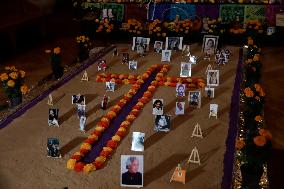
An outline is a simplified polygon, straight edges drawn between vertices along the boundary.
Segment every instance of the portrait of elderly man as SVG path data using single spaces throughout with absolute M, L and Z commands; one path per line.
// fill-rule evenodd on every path
M 122 173 L 121 178 L 121 184 L 124 185 L 132 185 L 141 186 L 142 184 L 142 174 L 143 173 L 139 172 L 139 161 L 138 157 L 134 156 L 129 156 L 126 161 L 125 166 L 127 170 L 126 172 Z M 122 157 L 123 159 L 123 156 Z

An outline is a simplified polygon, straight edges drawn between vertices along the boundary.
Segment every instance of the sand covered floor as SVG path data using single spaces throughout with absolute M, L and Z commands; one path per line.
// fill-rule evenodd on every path
M 90 82 L 80 82 L 82 73 L 52 93 L 55 103 L 54 107 L 59 108 L 60 128 L 49 127 L 47 123 L 48 111 L 47 99 L 40 102 L 5 128 L 0 130 L 0 189 L 28 189 L 32 188 L 43 189 L 60 189 L 67 185 L 71 189 L 113 189 L 120 188 L 120 156 L 133 154 L 144 155 L 144 188 L 151 189 L 189 188 L 196 189 L 212 189 L 220 188 L 223 174 L 223 159 L 226 148 L 225 144 L 229 122 L 229 113 L 232 93 L 238 59 L 239 48 L 228 47 L 232 53 L 231 59 L 228 65 L 219 67 L 220 73 L 220 85 L 215 90 L 215 98 L 211 100 L 203 97 L 204 91 L 202 91 L 202 104 L 200 109 L 190 109 L 186 103 L 186 115 L 175 116 L 175 104 L 177 100 L 174 87 L 159 87 L 154 94 L 154 98 L 164 98 L 164 113 L 171 116 L 171 131 L 167 133 L 155 133 L 154 128 L 154 117 L 152 113 L 152 104 L 148 103 L 144 108 L 139 116 L 130 127 L 129 133 L 122 141 L 105 168 L 88 174 L 72 172 L 66 168 L 66 162 L 74 152 L 78 150 L 81 142 L 86 139 L 102 116 L 107 112 L 98 108 L 105 92 L 105 84 L 96 82 L 97 69 L 95 64 L 87 68 Z M 110 53 L 105 56 L 108 67 L 106 73 L 118 73 L 141 74 L 153 64 L 161 64 L 161 55 L 151 52 L 144 58 L 138 57 L 135 53 L 130 51 L 130 45 L 118 45 L 119 52 L 126 51 L 130 52 L 130 57 L 138 60 L 138 70 L 130 71 L 127 66 L 121 64 L 122 55 L 115 57 Z M 86 94 L 87 118 L 86 135 L 80 132 L 75 106 L 71 105 L 71 96 L 78 93 Z M 56 137 L 60 139 L 61 154 L 64 156 L 60 159 L 46 158 L 46 145 L 48 137 Z M 145 152 L 134 152 L 130 150 L 133 131 L 145 132 Z M 182 167 L 187 170 L 186 184 L 168 182 L 176 166 L 181 162 Z M 181 57 L 181 52 L 175 52 L 172 57 L 171 68 L 167 74 L 169 76 L 179 76 L 180 68 L 180 62 L 188 60 Z M 119 85 L 114 92 L 106 92 L 110 97 L 111 106 L 115 104 L 132 85 Z M 202 60 L 192 67 L 192 76 L 206 79 L 205 72 L 208 63 Z M 201 166 L 186 163 L 192 150 L 196 145 L 201 158 Z M 208 118 L 210 102 L 219 104 L 218 120 Z M 204 139 L 191 138 L 192 131 L 196 123 L 200 124 L 204 135 Z M 201 46 L 196 45 L 192 46 L 192 54 L 202 57 Z M 213 62 L 213 68 L 217 67 Z

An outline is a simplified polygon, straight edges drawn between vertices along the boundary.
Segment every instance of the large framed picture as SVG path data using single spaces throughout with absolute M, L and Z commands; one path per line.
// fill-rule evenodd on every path
M 207 75 L 207 86 L 219 86 L 219 70 L 208 70 Z
M 170 50 L 181 50 L 183 49 L 182 40 L 183 42 L 183 37 L 166 37 L 165 49 Z
M 122 187 L 143 187 L 143 174 L 144 170 L 143 163 L 143 155 L 121 155 L 121 177 L 120 182 Z
M 216 50 L 217 49 L 219 36 L 209 35 L 204 35 L 203 39 L 202 52 L 206 53 L 210 55 L 214 54 Z

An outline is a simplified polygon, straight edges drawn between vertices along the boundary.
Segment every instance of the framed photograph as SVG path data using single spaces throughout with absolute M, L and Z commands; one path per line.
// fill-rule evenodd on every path
M 184 115 L 185 102 L 176 102 L 176 106 L 175 115 Z
M 144 48 L 145 52 L 149 51 L 150 38 L 142 38 L 142 45 Z
M 143 187 L 143 174 L 144 170 L 143 159 L 143 155 L 121 155 L 121 179 L 120 179 L 122 188 L 123 187 Z
M 129 53 L 123 53 L 122 63 L 125 64 L 123 63 L 128 64 L 129 60 Z
M 189 91 L 188 99 L 189 103 L 189 105 L 190 107 L 199 108 L 201 107 L 201 92 L 199 91 Z
M 138 45 L 136 51 L 138 55 L 142 57 L 143 56 L 144 58 L 146 50 L 146 46 L 144 45 Z
M 47 157 L 57 158 L 61 158 L 61 155 L 59 147 L 59 139 L 55 138 L 48 138 L 47 141 Z
M 145 133 L 137 132 L 133 132 L 132 139 L 132 143 L 131 150 L 134 151 L 140 151 L 140 152 L 144 151 L 144 145 Z
M 132 51 L 136 51 L 137 50 L 137 46 L 140 45 L 142 45 L 142 37 L 133 37 L 132 50 Z
M 166 45 L 165 49 L 170 50 L 182 50 L 183 46 L 182 45 L 183 37 L 166 37 Z
M 105 71 L 106 69 L 106 60 L 101 60 L 98 65 L 98 71 Z
M 180 77 L 191 77 L 191 64 L 189 63 L 182 62 L 181 65 Z
M 207 75 L 207 86 L 219 86 L 219 70 L 208 70 Z
M 179 97 L 184 97 L 185 95 L 185 91 L 186 85 L 184 84 L 177 84 L 176 87 L 176 96 Z
M 214 54 L 216 50 L 217 49 L 219 36 L 209 35 L 204 35 L 203 39 L 202 52 L 206 53 L 210 55 Z
M 49 110 L 48 125 L 51 126 L 59 126 L 58 119 L 59 109 L 49 109 Z
M 214 116 L 216 115 L 217 117 L 218 109 L 218 104 L 210 104 L 210 114 Z
M 78 95 L 72 95 L 72 104 L 85 104 L 85 96 L 80 94 L 76 94 Z
M 109 91 L 114 92 L 115 88 L 115 82 L 109 81 L 110 82 L 106 82 L 106 91 Z
M 170 130 L 170 116 L 166 115 L 156 115 L 155 118 L 155 126 L 154 130 L 158 132 L 169 132 Z
M 189 57 L 191 53 L 190 52 L 190 45 L 183 45 L 182 52 L 182 56 L 184 56 Z
M 206 87 L 205 88 L 205 96 L 208 98 L 214 98 L 214 88 Z
M 163 42 L 161 41 L 155 41 L 154 46 L 154 52 L 157 53 L 162 53 L 163 47 Z
M 153 99 L 153 115 L 163 115 L 163 99 Z
M 106 110 L 107 108 L 107 107 L 110 97 L 109 97 L 105 95 L 104 95 L 102 100 L 101 103 L 101 109 Z
M 171 50 L 162 50 L 162 55 L 161 62 L 170 62 L 171 54 Z
M 137 64 L 138 62 L 133 60 L 131 61 L 129 61 L 129 69 L 132 70 L 137 70 Z

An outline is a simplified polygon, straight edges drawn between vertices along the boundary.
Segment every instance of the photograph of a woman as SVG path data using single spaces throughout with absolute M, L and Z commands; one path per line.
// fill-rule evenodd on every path
M 203 52 L 208 54 L 209 55 L 213 55 L 215 52 L 218 45 L 218 40 L 219 36 L 208 35 L 204 35 L 203 42 L 202 50 Z
M 143 185 L 143 156 L 141 155 L 121 155 L 121 186 L 132 187 L 142 187 Z
M 207 85 L 210 86 L 218 86 L 219 84 L 219 70 L 208 70 L 207 77 Z
M 154 130 L 158 132 L 162 131 L 163 132 L 169 132 L 170 130 L 170 116 L 164 115 L 157 115 L 155 118 L 155 126 Z
M 191 64 L 189 63 L 182 63 L 181 66 L 180 77 L 191 77 Z

